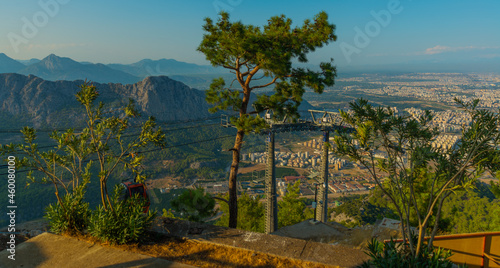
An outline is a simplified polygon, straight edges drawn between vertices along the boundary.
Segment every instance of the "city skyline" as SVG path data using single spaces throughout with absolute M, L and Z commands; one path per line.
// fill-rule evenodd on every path
M 103 2 L 92 0 L 83 2 L 74 0 L 50 0 L 30 1 L 26 0 L 13 3 L 2 3 L 0 51 L 15 59 L 26 60 L 33 58 L 41 59 L 53 53 L 59 56 L 96 63 L 118 63 L 129 64 L 146 58 L 155 59 L 165 58 L 204 65 L 208 64 L 203 54 L 195 50 L 203 37 L 202 26 L 206 17 L 216 20 L 219 10 L 225 10 L 230 13 L 232 22 L 240 20 L 244 23 L 263 26 L 271 16 L 283 14 L 294 21 L 294 25 L 301 25 L 305 19 L 312 19 L 320 10 L 329 13 L 329 21 L 336 25 L 337 41 L 309 55 L 310 64 L 315 64 L 333 57 L 338 68 L 342 70 L 397 68 L 402 65 L 423 66 L 435 65 L 434 71 L 444 68 L 463 65 L 484 67 L 499 72 L 496 68 L 500 66 L 500 37 L 497 33 L 500 21 L 496 13 L 500 6 L 499 1 L 441 1 L 437 2 L 427 1 L 398 0 L 342 2 L 321 0 L 306 4 L 298 1 L 276 2 L 237 0 L 193 1 L 150 1 L 146 3 L 137 1 Z

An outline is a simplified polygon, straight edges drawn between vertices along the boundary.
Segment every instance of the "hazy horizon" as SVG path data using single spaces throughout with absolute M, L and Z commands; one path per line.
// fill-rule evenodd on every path
M 483 71 L 500 72 L 500 36 L 496 33 L 500 25 L 500 20 L 496 13 L 500 6 L 500 2 L 492 0 L 478 2 L 449 0 L 436 2 L 403 0 L 340 2 L 321 0 L 306 4 L 298 1 L 274 2 L 235 0 L 194 1 L 151 1 L 147 3 L 135 1 L 122 1 L 118 4 L 93 0 L 82 2 L 71 0 L 52 0 L 30 1 L 26 0 L 13 3 L 3 3 L 0 34 L 0 51 L 17 60 L 42 59 L 50 54 L 79 61 L 108 64 L 112 63 L 129 64 L 145 59 L 168 59 L 208 66 L 203 54 L 195 50 L 203 37 L 202 26 L 206 17 L 216 20 L 218 12 L 223 9 L 229 12 L 232 20 L 263 27 L 271 16 L 283 14 L 294 21 L 294 25 L 301 25 L 305 19 L 310 19 L 321 10 L 329 13 L 329 21 L 337 26 L 337 41 L 309 55 L 309 63 L 315 65 L 332 57 L 340 71 L 369 71 L 373 69 L 412 71 L 424 70 L 437 71 L 472 71 L 477 67 Z

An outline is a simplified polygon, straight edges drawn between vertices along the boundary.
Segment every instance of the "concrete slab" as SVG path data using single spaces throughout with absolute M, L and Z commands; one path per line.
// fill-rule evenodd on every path
M 300 239 L 309 241 L 313 241 L 323 243 L 327 243 L 333 240 L 338 240 L 344 238 L 346 235 L 338 230 L 332 226 L 319 221 L 315 221 L 311 219 L 312 220 L 306 220 L 296 224 L 284 227 L 271 234 L 275 235 Z
M 152 229 L 157 232 L 169 235 L 218 244 L 253 250 L 269 254 L 315 262 L 336 266 L 345 267 L 357 267 L 370 258 L 361 250 L 339 245 L 333 245 L 293 238 L 252 232 L 204 224 L 166 218 L 158 218 Z
M 19 267 L 38 267 L 42 268 L 65 267 L 70 268 L 75 267 L 105 267 L 109 268 L 128 267 L 161 267 L 176 268 L 193 267 L 193 266 L 172 262 L 165 260 L 144 255 L 98 245 L 78 240 L 74 238 L 60 236 L 48 233 L 43 233 L 17 246 L 15 253 L 15 261 L 8 258 L 10 254 L 7 250 L 0 252 L 0 267 L 4 268 Z

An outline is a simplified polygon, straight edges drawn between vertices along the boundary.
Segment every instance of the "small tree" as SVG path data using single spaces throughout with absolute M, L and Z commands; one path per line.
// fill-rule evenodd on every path
M 300 189 L 300 179 L 294 184 L 289 184 L 287 187 L 287 191 L 282 200 L 278 202 L 278 220 L 279 228 L 299 223 L 307 219 L 304 211 L 306 207 L 305 203 L 299 199 Z
M 425 234 L 430 233 L 428 249 L 432 248 L 432 239 L 436 234 L 444 200 L 455 190 L 472 187 L 474 182 L 487 168 L 494 171 L 498 170 L 500 156 L 497 148 L 500 137 L 498 126 L 500 122 L 500 115 L 489 111 L 477 109 L 477 101 L 470 103 L 464 103 L 457 100 L 472 120 L 470 126 L 464 126 L 460 142 L 451 148 L 440 148 L 431 145 L 438 134 L 438 130 L 430 126 L 433 116 L 428 110 L 419 118 L 397 115 L 390 108 L 373 107 L 364 99 L 350 103 L 351 113 L 341 111 L 342 117 L 356 129 L 352 134 L 340 134 L 335 137 L 336 148 L 333 150 L 339 155 L 348 156 L 366 168 L 378 186 L 394 205 L 401 222 L 401 229 L 404 240 L 408 242 L 412 257 L 417 257 L 421 255 Z M 410 222 L 412 218 L 418 223 L 416 240 L 412 239 Z M 375 155 L 379 149 L 387 153 L 387 159 L 377 159 Z
M 55 194 L 59 204 L 64 211 L 64 203 L 59 193 L 60 187 L 68 194 L 82 183 L 93 181 L 91 172 L 97 162 L 99 171 L 98 175 L 101 192 L 101 200 L 105 209 L 112 209 L 112 204 L 108 196 L 107 181 L 120 164 L 134 172 L 137 181 L 143 181 L 145 177 L 140 167 L 143 156 L 139 155 L 139 150 L 151 144 L 163 147 L 165 137 L 160 128 L 156 129 L 155 119 L 151 117 L 143 124 L 139 134 L 131 135 L 126 142 L 124 133 L 130 126 L 129 119 L 139 115 L 131 99 L 128 105 L 120 111 L 111 111 L 116 115 L 110 115 L 104 111 L 104 105 L 101 101 L 97 107 L 93 104 L 99 95 L 95 86 L 85 82 L 80 88 L 76 95 L 77 100 L 83 107 L 87 117 L 86 126 L 80 133 L 71 128 L 62 133 L 55 131 L 49 136 L 56 144 L 53 149 L 41 150 L 36 142 L 37 136 L 35 128 L 26 127 L 21 130 L 24 137 L 24 143 L 18 144 L 2 145 L 1 153 L 23 152 L 26 156 L 19 161 L 20 167 L 31 168 L 28 178 L 31 183 L 53 183 L 55 190 Z M 42 174 L 41 178 L 33 176 L 35 170 Z
M 262 199 L 258 196 L 251 196 L 244 192 L 243 192 L 238 201 L 238 224 L 237 228 L 244 230 L 263 233 L 265 230 L 265 209 L 264 205 L 260 200 Z M 220 209 L 223 213 L 215 225 L 223 226 L 227 226 L 229 221 L 229 207 L 227 202 L 219 202 L 220 206 Z M 227 195 L 224 197 L 227 198 Z
M 82 133 L 87 138 L 84 143 L 98 159 L 96 161 L 99 165 L 99 172 L 98 176 L 101 190 L 101 199 L 104 209 L 113 209 L 112 203 L 109 198 L 107 182 L 118 166 L 123 165 L 125 169 L 131 170 L 135 175 L 135 181 L 142 182 L 146 179 L 141 168 L 141 162 L 144 156 L 139 154 L 138 150 L 152 144 L 161 147 L 165 145 L 165 136 L 159 127 L 157 130 L 155 120 L 152 116 L 142 124 L 141 132 L 127 141 L 123 135 L 129 127 L 129 122 L 131 118 L 141 116 L 136 109 L 132 99 L 129 100 L 129 104 L 123 109 L 123 114 L 107 116 L 103 110 L 104 106 L 101 101 L 97 107 L 93 105 L 99 94 L 95 86 L 84 83 L 76 96 L 79 103 L 84 106 L 88 118 L 87 122 L 87 126 Z
M 207 60 L 214 66 L 220 66 L 227 69 L 236 76 L 229 88 L 221 77 L 214 80 L 206 94 L 207 103 L 214 104 L 210 111 L 229 110 L 236 111 L 239 115 L 231 117 L 231 123 L 236 126 L 237 132 L 232 153 L 232 161 L 229 179 L 229 227 L 236 228 L 238 216 L 237 199 L 237 177 L 241 151 L 244 135 L 252 131 L 258 131 L 266 127 L 265 121 L 256 114 L 267 109 L 272 109 L 279 115 L 298 116 L 297 109 L 301 102 L 306 88 L 310 88 L 320 94 L 326 86 L 332 86 L 337 72 L 331 63 L 320 63 L 321 72 L 302 68 L 292 68 L 292 61 L 296 59 L 300 62 L 307 62 L 306 54 L 337 39 L 334 34 L 335 26 L 329 23 L 327 14 L 322 12 L 315 16 L 314 21 L 306 20 L 301 27 L 292 28 L 292 21 L 283 15 L 272 17 L 262 29 L 252 25 L 245 25 L 240 22 L 230 22 L 228 13 L 222 12 L 216 24 L 208 17 L 203 28 L 206 33 L 203 38 L 198 50 L 205 54 Z M 254 103 L 255 110 L 251 111 L 249 107 L 251 95 L 254 90 L 273 86 L 274 91 L 272 95 L 260 93 Z M 255 82 L 262 78 L 268 78 L 267 82 Z M 233 87 L 234 81 L 239 86 Z

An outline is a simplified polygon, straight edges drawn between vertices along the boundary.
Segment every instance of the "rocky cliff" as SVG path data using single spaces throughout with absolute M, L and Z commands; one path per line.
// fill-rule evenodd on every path
M 75 95 L 83 81 L 47 81 L 32 75 L 27 76 L 18 74 L 0 74 L 0 113 L 4 117 L 14 116 L 25 118 L 35 125 L 47 124 L 63 126 L 58 120 L 70 120 L 78 119 L 79 105 L 75 99 Z M 162 121 L 190 119 L 211 116 L 208 112 L 208 106 L 204 98 L 204 92 L 190 88 L 182 83 L 164 76 L 146 78 L 138 83 L 126 85 L 110 83 L 106 84 L 94 83 L 100 93 L 99 101 L 113 105 L 124 105 L 130 97 L 135 100 L 140 111 L 145 115 L 151 115 Z

